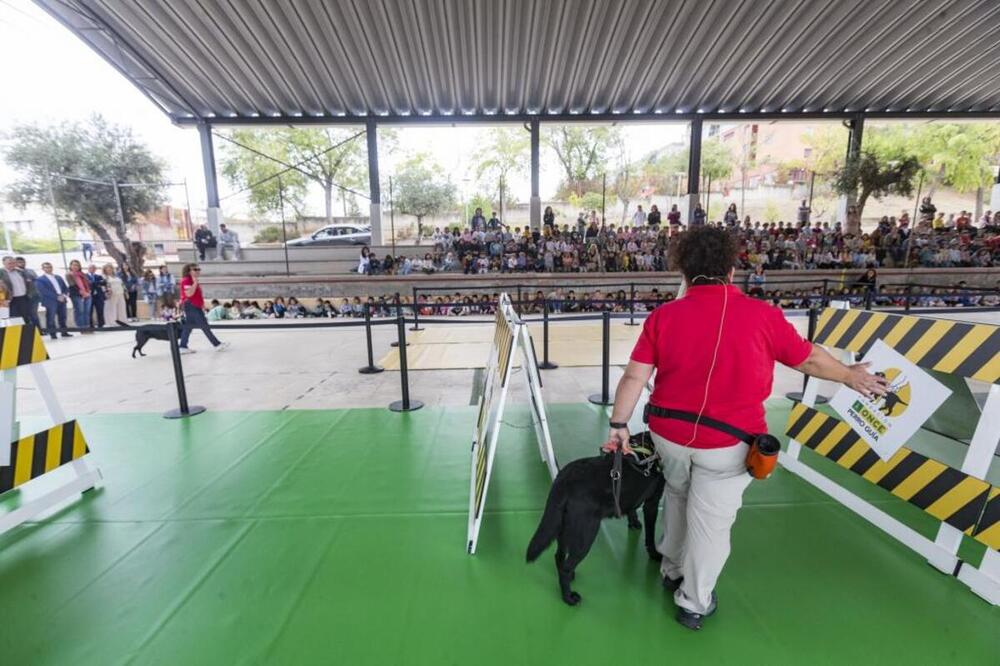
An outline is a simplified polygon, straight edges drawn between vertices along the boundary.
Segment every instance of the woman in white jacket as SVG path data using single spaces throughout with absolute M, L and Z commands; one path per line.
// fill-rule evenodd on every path
M 106 322 L 110 323 L 119 321 L 123 322 L 127 320 L 127 315 L 124 283 L 116 273 L 112 264 L 108 263 L 103 266 L 102 272 L 106 285 L 106 297 L 104 305 L 104 317 Z
M 370 249 L 366 246 L 362 246 L 357 273 L 360 274 L 370 274 Z

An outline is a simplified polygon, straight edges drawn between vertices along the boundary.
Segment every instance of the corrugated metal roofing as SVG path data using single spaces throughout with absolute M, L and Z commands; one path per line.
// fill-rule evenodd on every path
M 271 119 L 489 115 L 756 114 L 1000 112 L 1000 2 L 994 0 L 85 0 L 35 0 L 128 77 L 178 123 L 209 119 Z

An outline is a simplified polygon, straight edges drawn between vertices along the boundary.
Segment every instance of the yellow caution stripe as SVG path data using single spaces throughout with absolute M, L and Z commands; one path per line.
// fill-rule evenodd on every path
M 71 461 L 81 457 L 89 452 L 87 445 L 77 421 L 73 420 L 65 423 L 17 440 L 11 446 L 11 460 L 9 466 L 0 466 L 0 493 L 4 493 Z
M 793 408 L 786 426 L 786 434 L 796 441 L 925 511 L 940 520 L 994 548 L 1000 547 L 1000 500 L 991 484 L 904 447 L 899 449 L 888 461 L 884 461 L 845 422 L 797 402 Z
M 1000 487 L 994 486 L 990 489 L 989 499 L 982 516 L 972 535 L 975 539 L 995 550 L 1000 550 Z
M 1000 383 L 1000 327 L 986 324 L 977 324 L 868 311 L 827 308 L 820 313 L 813 342 L 864 354 L 877 340 L 881 340 L 918 366 L 991 383 Z
M 478 518 L 481 514 L 485 489 L 488 458 L 489 437 L 488 436 L 489 424 L 487 420 L 493 408 L 486 402 L 494 397 L 489 385 L 491 381 L 491 369 L 487 368 L 484 379 L 485 385 L 480 400 L 480 406 L 477 424 L 477 439 L 473 445 L 473 454 L 476 458 L 474 516 Z M 510 358 L 514 342 L 514 335 L 503 314 L 502 309 L 497 307 L 493 345 L 497 352 L 497 366 L 494 370 L 499 376 L 494 388 L 498 390 L 507 384 Z
M 0 327 L 0 371 L 41 362 L 49 359 L 39 328 L 31 324 Z

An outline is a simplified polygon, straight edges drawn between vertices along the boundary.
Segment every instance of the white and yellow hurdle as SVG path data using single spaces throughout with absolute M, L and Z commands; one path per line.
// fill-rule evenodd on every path
M 99 470 L 90 468 L 85 459 L 89 450 L 79 423 L 74 420 L 67 420 L 54 392 L 42 362 L 49 359 L 40 330 L 32 324 L 23 324 L 19 318 L 0 326 L 0 495 L 17 490 L 63 466 L 71 466 L 73 477 L 0 516 L 0 534 L 41 515 L 70 498 L 94 487 L 101 477 Z M 16 392 L 17 372 L 20 367 L 29 368 L 54 426 L 21 438 L 16 417 Z
M 813 341 L 845 354 L 846 362 L 853 362 L 854 354 L 863 354 L 879 339 L 919 367 L 992 384 L 961 467 L 954 468 L 903 446 L 889 461 L 884 461 L 842 420 L 814 409 L 819 381 L 810 377 L 801 402 L 793 408 L 784 432 L 789 436 L 788 450 L 779 457 L 782 465 L 917 552 L 942 572 L 954 575 L 978 595 L 1000 606 L 1000 488 L 985 480 L 994 454 L 1000 444 L 1000 326 L 849 309 L 829 307 L 820 313 Z M 798 460 L 803 447 L 829 459 L 892 494 L 916 506 L 941 522 L 935 539 L 930 539 Z M 957 550 L 966 536 L 986 546 L 980 566 L 960 560 Z

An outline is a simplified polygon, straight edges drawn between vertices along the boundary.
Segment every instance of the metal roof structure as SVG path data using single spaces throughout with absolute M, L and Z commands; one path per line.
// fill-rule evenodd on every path
M 1000 115 L 1000 2 L 993 0 L 422 0 L 35 0 L 133 82 L 176 123 L 337 122 L 476 119 L 683 118 L 962 115 L 973 117 Z

